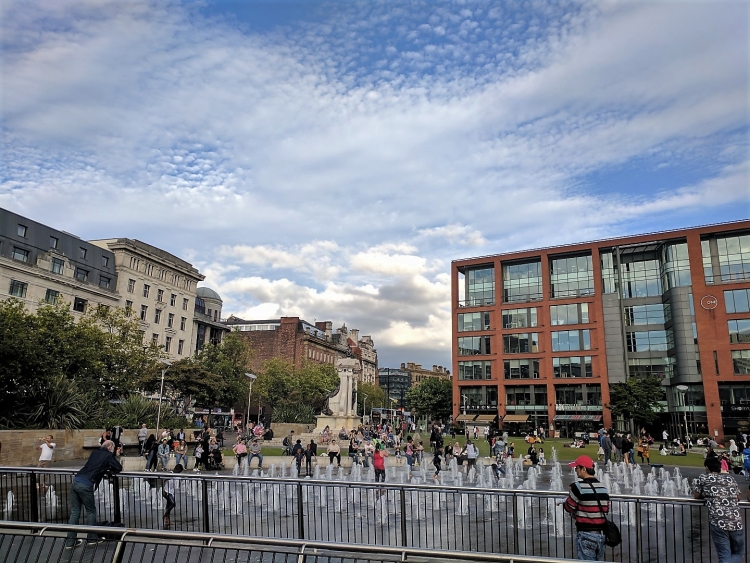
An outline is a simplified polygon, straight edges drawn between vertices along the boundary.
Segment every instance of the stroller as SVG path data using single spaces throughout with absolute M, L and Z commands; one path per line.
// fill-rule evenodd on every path
M 206 469 L 210 471 L 214 471 L 224 469 L 223 458 L 222 454 L 220 449 L 214 449 L 209 452 L 207 456 Z

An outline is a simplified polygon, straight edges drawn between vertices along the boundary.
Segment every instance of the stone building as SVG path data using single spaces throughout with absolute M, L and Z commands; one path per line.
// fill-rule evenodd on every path
M 206 343 L 219 344 L 230 330 L 222 321 L 221 314 L 223 302 L 218 293 L 207 287 L 197 287 L 193 318 L 193 327 L 191 345 L 192 353 L 199 353 Z
M 43 303 L 53 304 L 62 301 L 70 303 L 73 315 L 79 318 L 90 306 L 118 306 L 120 298 L 116 290 L 118 277 L 113 253 L 87 242 L 72 234 L 57 230 L 7 210 L 0 209 L 0 299 L 15 298 L 23 302 L 27 310 L 34 312 Z
M 162 346 L 172 359 L 179 359 L 190 356 L 193 351 L 194 310 L 197 294 L 197 284 L 205 277 L 189 263 L 165 251 L 137 240 L 124 238 L 92 240 L 91 243 L 114 254 L 114 260 L 118 275 L 116 279 L 116 290 L 120 297 L 119 305 L 132 311 L 140 320 L 140 327 L 146 341 Z
M 411 384 L 412 387 L 416 386 L 426 379 L 431 378 L 440 378 L 450 380 L 450 371 L 442 366 L 433 365 L 431 370 L 429 369 L 423 368 L 421 364 L 418 364 L 411 362 L 401 364 L 401 369 L 410 374 Z

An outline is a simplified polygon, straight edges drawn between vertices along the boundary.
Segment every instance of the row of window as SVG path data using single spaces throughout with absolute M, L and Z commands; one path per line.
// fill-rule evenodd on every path
M 153 264 L 144 260 L 142 260 L 134 256 L 130 256 L 130 269 L 142 272 L 149 277 L 157 277 L 160 280 L 167 282 L 167 279 L 173 285 L 188 291 L 192 290 L 192 281 L 170 270 L 163 268 L 155 268 Z M 155 269 L 157 271 L 155 276 L 154 275 Z
M 593 378 L 592 356 L 572 356 L 552 358 L 553 377 L 558 378 Z M 503 361 L 504 379 L 540 379 L 539 359 L 531 358 L 529 359 L 509 359 Z M 492 379 L 491 361 L 460 361 L 458 365 L 458 380 L 487 380 Z
M 12 257 L 20 262 L 28 263 L 30 251 L 16 247 L 14 247 Z M 64 261 L 57 258 L 51 258 L 50 270 L 52 273 L 62 275 L 64 271 Z M 76 267 L 74 274 L 76 280 L 83 283 L 88 283 L 90 272 L 84 268 Z M 110 289 L 111 285 L 111 278 L 100 274 L 98 282 L 99 287 L 106 289 Z M 107 256 L 102 258 L 108 260 Z
M 571 331 L 553 331 L 551 335 L 553 352 L 562 351 L 591 350 L 590 330 L 573 330 Z M 503 342 L 503 354 L 535 353 L 539 351 L 539 333 L 518 333 L 516 334 L 506 334 L 502 336 Z M 477 336 L 473 337 L 458 337 L 458 355 L 462 356 L 491 354 L 491 336 Z
M 629 326 L 663 324 L 669 320 L 671 316 L 669 304 L 630 305 L 624 308 L 625 323 Z M 557 326 L 583 324 L 590 324 L 589 303 L 576 303 L 565 305 L 550 305 L 550 325 Z M 502 310 L 502 329 L 529 328 L 538 327 L 538 307 L 523 308 Z M 490 315 L 489 311 L 458 314 L 458 332 L 491 330 Z M 736 312 L 747 311 L 747 293 L 744 302 L 738 297 L 738 303 L 744 303 L 745 309 Z
M 165 303 L 164 297 L 166 292 L 162 289 L 157 288 L 157 303 Z M 127 291 L 131 294 L 135 292 L 136 279 L 129 279 Z M 142 296 L 145 298 L 149 298 L 151 285 L 143 283 Z M 171 292 L 169 304 L 173 307 L 176 306 L 178 296 Z M 189 306 L 189 298 L 182 298 L 182 310 L 188 310 Z
M 27 238 L 28 227 L 18 223 L 17 235 L 23 238 Z M 50 236 L 49 245 L 50 249 L 58 249 L 59 245 L 59 238 L 54 236 Z M 84 247 L 79 247 L 79 258 L 85 260 L 87 259 L 88 249 Z M 109 267 L 110 259 L 108 256 L 101 256 L 101 265 L 106 268 Z M 14 248 L 14 251 L 18 250 L 22 251 L 24 249 L 18 249 Z M 27 258 L 28 258 L 28 251 L 25 250 Z

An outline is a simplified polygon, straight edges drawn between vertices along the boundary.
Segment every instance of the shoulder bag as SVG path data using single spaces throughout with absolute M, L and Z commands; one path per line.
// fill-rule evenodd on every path
M 604 513 L 603 508 L 595 489 L 592 483 L 588 483 L 592 489 L 592 491 L 597 501 L 600 511 L 605 518 L 605 525 L 603 531 L 605 539 L 605 544 L 610 547 L 617 547 L 622 541 L 621 533 L 618 527 L 614 522 L 607 518 L 606 513 Z

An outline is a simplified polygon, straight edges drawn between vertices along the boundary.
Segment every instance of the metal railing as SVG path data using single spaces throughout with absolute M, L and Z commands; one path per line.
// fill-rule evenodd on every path
M 96 496 L 99 521 L 118 522 L 131 529 L 161 529 L 165 503 L 160 491 L 164 479 L 177 478 L 176 507 L 172 515 L 172 528 L 180 532 L 266 537 L 363 545 L 420 548 L 479 553 L 509 553 L 534 557 L 575 558 L 575 526 L 560 504 L 566 495 L 560 492 L 384 483 L 198 475 L 123 473 L 101 484 Z M 707 513 L 704 503 L 693 499 L 612 495 L 612 518 L 622 531 L 623 544 L 607 551 L 606 559 L 612 561 L 675 563 L 715 561 L 715 555 L 709 538 Z M 23 468 L 0 468 L 0 497 L 4 521 L 66 523 L 69 518 L 69 494 L 73 471 Z M 740 503 L 743 518 L 747 519 L 750 503 Z
M 144 530 L 122 530 L 114 534 L 111 528 L 0 522 L 0 562 L 9 563 L 49 560 L 71 560 L 64 550 L 65 535 L 69 532 L 105 534 L 110 540 L 94 545 L 83 544 L 68 554 L 89 553 L 87 560 L 118 563 L 133 561 L 143 562 L 202 561 L 220 562 L 227 561 L 319 562 L 340 561 L 386 562 L 411 561 L 428 563 L 436 562 L 547 563 L 571 563 L 569 559 L 526 557 L 507 554 L 472 553 L 379 546 L 343 544 L 269 538 L 253 538 L 210 534 Z

